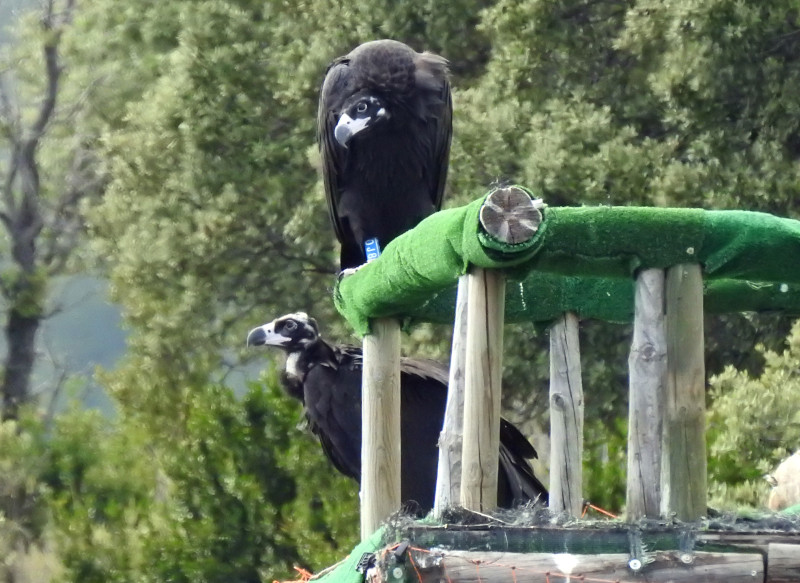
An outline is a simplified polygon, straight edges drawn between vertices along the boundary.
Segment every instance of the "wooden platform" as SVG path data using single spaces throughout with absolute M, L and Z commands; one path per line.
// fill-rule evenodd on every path
M 425 526 L 418 523 L 399 527 L 394 534 L 401 542 L 387 546 L 380 554 L 371 575 L 372 581 L 416 581 L 422 583 L 497 583 L 501 581 L 554 583 L 571 582 L 623 583 L 632 582 L 785 583 L 800 581 L 800 528 L 796 519 L 775 517 L 761 521 L 738 521 L 731 523 L 704 521 L 700 523 L 672 524 L 650 522 L 633 525 L 620 522 L 584 523 L 565 526 L 516 526 L 493 523 L 466 526 L 458 525 Z

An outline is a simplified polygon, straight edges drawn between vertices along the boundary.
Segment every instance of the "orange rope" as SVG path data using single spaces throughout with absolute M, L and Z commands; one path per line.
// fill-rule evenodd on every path
M 294 580 L 281 582 L 276 580 L 273 581 L 273 583 L 306 583 L 314 576 L 311 572 L 298 566 L 293 566 L 300 576 L 299 578 Z
M 417 576 L 419 583 L 422 583 L 422 577 L 418 568 L 413 559 L 412 553 L 408 553 L 409 560 Z
M 589 507 L 598 512 L 604 515 L 613 519 L 617 519 L 619 517 L 618 516 L 601 508 L 591 504 L 588 504 Z
M 583 505 L 583 512 L 581 518 L 585 516 L 589 508 L 597 512 L 613 519 L 617 519 L 619 517 L 599 507 L 594 505 L 590 501 L 585 501 Z
M 447 583 L 453 583 L 447 571 L 446 565 L 443 562 L 442 564 L 443 572 L 445 576 Z

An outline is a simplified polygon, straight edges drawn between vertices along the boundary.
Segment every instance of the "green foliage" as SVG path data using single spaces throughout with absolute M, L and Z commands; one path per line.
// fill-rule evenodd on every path
M 23 546 L 57 548 L 62 573 L 69 581 L 128 581 L 121 573 L 130 571 L 140 565 L 142 544 L 148 533 L 142 517 L 146 516 L 152 481 L 152 468 L 147 457 L 142 455 L 144 440 L 141 434 L 129 434 L 113 429 L 111 423 L 94 411 L 84 411 L 74 408 L 59 416 L 50 427 L 28 411 L 23 411 L 20 422 L 6 421 L 0 427 L 0 464 L 3 468 L 2 490 L 4 496 L 15 495 L 31 506 L 28 512 L 6 517 L 9 532 L 24 536 Z
M 175 447 L 170 447 L 164 465 L 171 481 L 166 531 L 156 538 L 151 551 L 154 561 L 146 579 L 154 581 L 266 581 L 289 576 L 294 564 L 318 570 L 341 552 L 339 545 L 354 545 L 355 529 L 346 530 L 356 515 L 355 484 L 335 475 L 321 455 L 317 443 L 296 438 L 297 407 L 281 394 L 273 379 L 269 389 L 255 383 L 239 404 L 227 389 L 215 387 L 193 397 L 187 421 L 187 436 Z M 302 533 L 300 542 L 294 539 L 295 533 Z M 326 492 L 325 500 L 321 499 L 319 492 Z
M 698 205 L 719 208 L 742 206 L 785 213 L 793 211 L 797 197 L 796 139 L 798 135 L 796 54 L 793 19 L 783 17 L 796 9 L 789 1 L 745 6 L 734 0 L 664 3 L 644 1 L 631 3 L 518 0 L 501 0 L 486 12 L 481 26 L 494 48 L 487 72 L 476 87 L 460 95 L 461 121 L 456 159 L 473 161 L 468 178 L 512 177 L 543 193 L 550 204 L 577 203 Z
M 712 484 L 712 491 L 719 503 L 729 505 L 734 503 L 761 506 L 765 504 L 768 487 L 763 475 L 771 471 L 786 457 L 795 451 L 800 443 L 800 416 L 797 412 L 797 404 L 800 397 L 800 323 L 795 323 L 787 340 L 788 347 L 780 353 L 762 349 L 766 362 L 763 373 L 756 377 L 729 367 L 712 379 L 711 404 L 708 419 L 709 462 L 709 477 Z
M 193 395 L 187 410 L 185 435 L 174 441 L 155 440 L 141 424 L 127 419 L 108 420 L 96 412 L 73 408 L 57 416 L 49 429 L 40 420 L 26 415 L 20 423 L 8 422 L 0 425 L 0 467 L 3 471 L 0 492 L 5 497 L 23 491 L 29 499 L 37 501 L 37 522 L 15 523 L 26 531 L 28 543 L 49 539 L 62 566 L 62 579 L 84 583 L 112 581 L 268 581 L 292 576 L 294 564 L 317 570 L 339 559 L 357 542 L 357 485 L 334 472 L 315 440 L 298 434 L 297 423 L 299 412 L 297 404 L 281 393 L 275 378 L 267 378 L 265 384 L 253 384 L 240 401 L 228 389 L 213 385 Z M 0 535 L 14 531 L 14 527 L 0 528 Z
M 21 269 L 16 264 L 0 272 L 0 287 L 6 300 L 14 311 L 25 318 L 39 318 L 43 316 L 45 300 L 47 294 L 49 278 L 45 270 L 40 268 L 32 272 L 27 272 Z
M 111 581 L 127 581 L 146 564 L 145 544 L 152 531 L 152 513 L 159 506 L 152 501 L 157 476 L 155 459 L 144 432 L 132 425 L 116 424 L 103 417 L 97 410 L 82 410 L 75 407 L 55 418 L 51 433 L 41 428 L 39 435 L 41 454 L 47 463 L 40 476 L 46 506 L 51 518 L 51 536 L 64 570 L 63 577 L 67 580 L 92 582 Z
M 594 505 L 614 514 L 619 514 L 623 507 L 626 493 L 625 488 L 627 461 L 627 418 L 618 418 L 610 425 L 605 424 L 596 419 L 589 418 L 584 429 L 584 462 L 583 467 L 584 497 Z

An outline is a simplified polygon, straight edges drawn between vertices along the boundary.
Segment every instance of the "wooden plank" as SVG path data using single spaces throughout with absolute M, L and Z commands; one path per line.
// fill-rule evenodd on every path
M 463 421 L 466 354 L 468 282 L 467 275 L 459 278 L 456 303 L 449 373 L 447 402 L 443 426 L 439 441 L 439 456 L 437 476 L 437 486 L 434 505 L 434 515 L 439 518 L 446 508 L 460 501 L 460 487 L 462 466 L 461 462 L 463 435 Z
M 800 544 L 789 544 L 772 543 L 768 544 L 766 583 L 797 583 L 800 579 Z
M 461 492 L 461 505 L 469 510 L 486 511 L 496 508 L 499 454 L 499 438 L 504 308 L 505 302 L 505 279 L 501 272 L 476 268 L 468 274 L 467 338 L 465 380 Z
M 661 448 L 663 416 L 663 394 L 666 389 L 667 369 L 667 352 L 664 310 L 664 271 L 659 268 L 641 271 L 636 280 L 635 303 L 635 314 L 632 345 L 629 360 L 629 408 L 627 474 L 626 516 L 628 520 L 635 521 L 644 517 L 658 518 L 660 510 L 661 486 Z
M 662 514 L 686 521 L 696 520 L 705 515 L 707 510 L 707 468 L 705 438 L 705 377 L 704 354 L 702 280 L 701 267 L 696 264 L 683 264 L 668 268 L 666 276 L 666 320 L 668 355 L 667 387 L 664 403 L 664 419 L 662 447 Z
M 665 551 L 682 548 L 688 533 L 695 542 L 695 548 L 712 551 L 757 552 L 766 555 L 770 544 L 800 545 L 800 531 L 776 531 L 774 524 L 764 526 L 769 530 L 762 532 L 744 531 L 709 530 L 701 522 L 695 525 L 667 526 L 626 525 L 618 522 L 607 525 L 583 521 L 573 527 L 531 526 L 507 526 L 486 520 L 486 524 L 470 525 L 414 526 L 403 530 L 402 537 L 410 540 L 414 547 L 439 547 L 465 550 L 478 548 L 490 551 L 519 552 L 560 552 L 566 549 L 578 554 L 595 553 L 621 553 L 630 551 L 630 535 L 634 532 L 646 548 Z M 747 528 L 755 528 L 751 523 Z
M 584 405 L 581 371 L 577 315 L 567 312 L 550 328 L 550 410 L 551 440 L 549 509 L 555 512 L 565 512 L 577 517 L 581 515 L 583 502 L 582 493 L 582 461 Z
M 424 552 L 411 550 L 411 567 L 406 567 L 415 581 L 422 583 L 437 583 L 444 581 L 459 583 L 543 582 L 560 583 L 583 581 L 629 582 L 644 581 L 651 583 L 762 583 L 764 579 L 764 560 L 760 554 L 698 552 L 691 555 L 674 552 L 655 552 L 647 555 L 647 562 L 638 569 L 632 569 L 638 564 L 631 563 L 629 554 L 612 554 L 582 555 L 563 553 L 528 554 L 463 551 L 446 551 Z
M 401 440 L 400 417 L 400 328 L 398 320 L 377 319 L 371 322 L 372 333 L 364 337 L 363 346 L 362 403 L 361 514 L 361 536 L 363 540 L 375 531 L 385 519 L 400 508 L 401 501 L 400 478 Z

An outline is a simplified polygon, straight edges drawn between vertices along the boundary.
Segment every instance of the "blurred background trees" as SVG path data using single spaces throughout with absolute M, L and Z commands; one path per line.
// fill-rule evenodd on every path
M 316 170 L 315 117 L 318 86 L 330 59 L 369 39 L 391 37 L 448 57 L 453 72 L 455 127 L 447 206 L 462 204 L 484 193 L 494 181 L 518 181 L 540 193 L 550 205 L 631 204 L 760 210 L 797 217 L 799 200 L 800 28 L 796 3 L 781 0 L 759 3 L 713 0 L 699 2 L 502 0 L 253 2 L 249 0 L 156 0 L 51 2 L 54 27 L 33 5 L 29 17 L 19 11 L 0 65 L 3 93 L 0 176 L 12 198 L 25 192 L 12 177 L 16 143 L 35 137 L 42 228 L 35 233 L 37 257 L 25 297 L 6 292 L 28 277 L 14 257 L 15 239 L 8 220 L 0 243 L 4 323 L 18 313 L 44 320 L 59 300 L 54 276 L 85 273 L 107 279 L 124 320 L 128 340 L 123 354 L 94 378 L 111 398 L 103 413 L 79 407 L 48 407 L 55 380 L 25 408 L 3 408 L 0 497 L 25 501 L 18 515 L 0 520 L 0 555 L 7 580 L 20 580 L 38 551 L 49 573 L 73 581 L 257 581 L 290 577 L 293 564 L 318 570 L 345 554 L 357 537 L 356 485 L 335 474 L 301 424 L 300 409 L 280 393 L 268 355 L 242 351 L 248 329 L 290 311 L 306 310 L 320 320 L 329 338 L 354 341 L 330 301 L 336 248 Z M 786 316 L 749 314 L 707 319 L 710 420 L 711 475 L 716 504 L 763 504 L 762 473 L 799 445 L 793 404 L 799 332 Z M 623 502 L 628 327 L 585 321 L 581 328 L 587 407 L 586 497 L 616 511 Z M 546 458 L 547 332 L 520 325 L 507 327 L 504 399 L 514 421 L 521 422 Z M 448 328 L 422 325 L 406 339 L 408 351 L 447 357 Z M 58 49 L 56 102 L 40 136 L 32 132 L 49 86 L 47 54 Z M 40 362 L 45 341 L 36 328 L 28 355 Z M 109 329 L 88 315 L 98 335 Z M 59 261 L 44 263 L 49 248 Z M 14 335 L 4 347 L 12 355 Z

